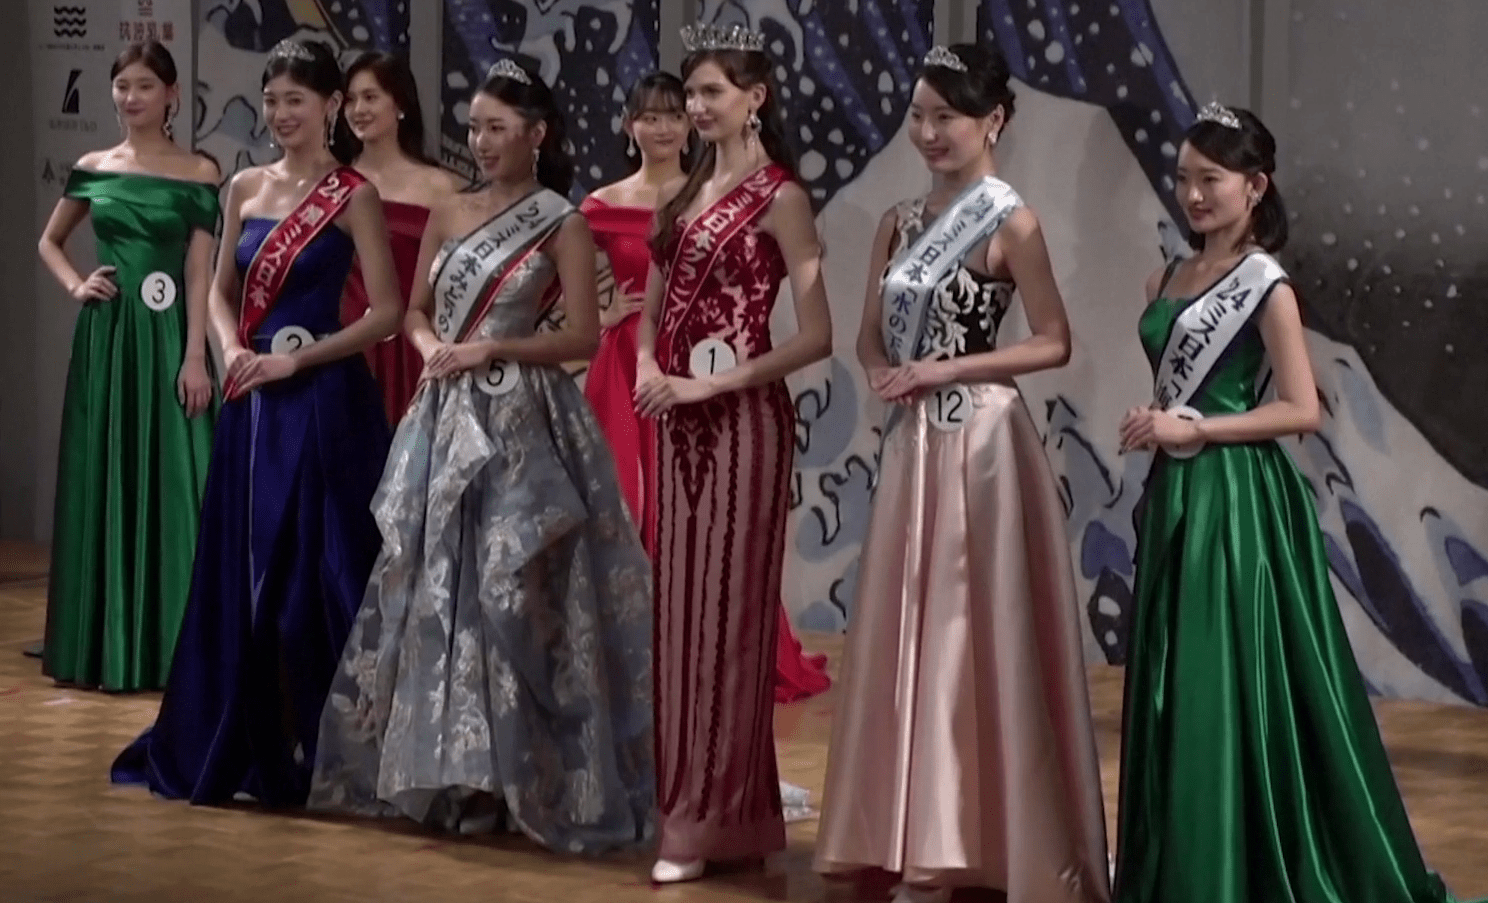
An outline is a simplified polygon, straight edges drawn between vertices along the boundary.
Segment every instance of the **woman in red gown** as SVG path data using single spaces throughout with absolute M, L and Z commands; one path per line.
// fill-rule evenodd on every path
M 793 461 L 795 414 L 784 377 L 831 354 L 831 318 L 821 275 L 821 249 L 808 196 L 795 179 L 761 34 L 703 26 L 684 30 L 687 111 L 707 148 L 685 183 L 663 194 L 652 244 L 654 261 L 638 331 L 637 410 L 657 422 L 653 531 L 656 600 L 654 665 L 659 852 L 652 880 L 669 883 L 700 878 L 708 861 L 755 859 L 785 848 L 785 831 L 773 736 L 773 688 L 786 518 Z M 789 275 L 799 332 L 776 348 L 771 345 L 770 317 L 782 280 Z
M 602 339 L 585 378 L 585 393 L 613 451 L 622 491 L 641 530 L 647 550 L 654 555 L 649 494 L 653 488 L 655 434 L 651 421 L 637 416 L 633 397 L 637 358 L 637 336 L 651 258 L 648 242 L 662 189 L 680 183 L 687 167 L 689 133 L 683 82 L 672 74 L 657 72 L 640 79 L 627 96 L 623 126 L 630 140 L 629 155 L 640 159 L 635 174 L 590 193 L 580 208 L 609 263 L 612 279 L 601 278 L 601 290 L 613 298 L 601 313 Z M 774 695 L 776 703 L 798 702 L 830 688 L 825 656 L 805 654 L 782 604 L 779 610 Z
M 420 243 L 433 204 L 459 188 L 456 178 L 433 163 L 424 151 L 424 128 L 415 81 L 404 58 L 381 52 L 368 52 L 359 57 L 347 71 L 346 117 L 354 138 L 352 166 L 376 187 L 382 200 L 392 253 L 404 305 L 411 293 Z M 366 358 L 381 388 L 389 424 L 398 425 L 415 391 L 423 366 L 422 358 L 401 331 L 369 349 Z M 354 266 L 343 297 L 342 323 L 351 323 L 365 314 L 369 305 L 358 267 Z

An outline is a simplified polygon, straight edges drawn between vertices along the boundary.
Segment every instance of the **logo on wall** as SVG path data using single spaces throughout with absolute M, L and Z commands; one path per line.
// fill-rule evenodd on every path
M 81 69 L 74 68 L 70 71 L 64 91 L 61 112 L 65 115 L 78 115 L 80 111 L 80 93 L 77 83 L 82 73 Z
M 45 157 L 39 179 L 42 185 L 48 188 L 59 189 L 65 185 L 73 169 L 75 164 L 68 160 L 50 157 Z
M 86 7 L 82 6 L 56 5 L 53 9 L 53 36 L 59 38 L 85 38 L 87 33 L 87 14 Z

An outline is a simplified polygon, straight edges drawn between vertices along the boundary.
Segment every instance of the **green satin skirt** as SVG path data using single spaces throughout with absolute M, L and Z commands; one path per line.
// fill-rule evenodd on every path
M 1438 876 L 1427 870 L 1414 838 L 1335 599 L 1310 489 L 1283 448 L 1271 443 L 1213 447 L 1186 461 L 1157 457 L 1138 524 L 1135 602 L 1126 674 L 1115 902 L 1124 903 L 1435 903 L 1452 899 Z
M 165 686 L 191 579 L 199 513 L 210 450 L 215 411 L 188 419 L 176 396 L 176 380 L 185 349 L 185 303 L 161 315 L 122 292 L 115 300 L 85 304 L 76 325 L 64 402 L 54 516 L 52 555 L 43 672 L 61 683 L 113 691 L 156 690 Z

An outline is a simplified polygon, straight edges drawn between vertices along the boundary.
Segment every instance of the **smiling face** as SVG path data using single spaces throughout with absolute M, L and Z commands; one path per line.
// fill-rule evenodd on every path
M 113 101 L 120 118 L 126 127 L 133 129 L 161 128 L 167 120 L 169 111 L 179 96 L 177 86 L 166 86 L 161 78 L 143 62 L 135 62 L 120 70 L 112 83 Z
M 766 90 L 762 84 L 747 89 L 737 86 L 718 63 L 705 59 L 688 74 L 686 81 L 686 111 L 701 138 L 714 143 L 731 136 L 742 135 L 750 113 L 758 111 L 764 105 Z
M 1180 148 L 1175 179 L 1175 197 L 1183 209 L 1191 229 L 1198 234 L 1208 235 L 1234 229 L 1249 221 L 1253 207 L 1265 188 L 1265 176 L 1249 176 L 1244 173 L 1227 169 L 1202 154 L 1186 141 Z
M 263 113 L 265 122 L 279 145 L 287 151 L 307 149 L 326 144 L 328 131 L 339 109 L 341 98 L 339 91 L 330 97 L 325 97 L 291 79 L 286 73 L 271 78 L 263 87 Z
M 958 111 L 924 79 L 916 82 L 908 115 L 910 139 L 932 172 L 944 173 L 960 171 L 975 162 L 988 148 L 989 136 L 1000 130 L 1004 115 L 1000 107 L 987 117 L 977 118 Z
M 382 85 L 372 71 L 365 69 L 353 76 L 348 87 L 346 106 L 347 121 L 353 134 L 364 143 L 373 143 L 397 134 L 400 111 L 392 95 Z
M 625 128 L 634 139 L 644 159 L 652 161 L 669 161 L 679 157 L 687 139 L 689 128 L 688 118 L 682 108 L 668 103 L 670 99 L 654 91 L 642 113 L 627 121 Z
M 493 181 L 516 182 L 529 177 L 533 171 L 536 152 L 545 134 L 543 123 L 531 124 L 514 108 L 484 91 L 479 91 L 470 104 L 468 131 L 468 144 L 484 177 Z

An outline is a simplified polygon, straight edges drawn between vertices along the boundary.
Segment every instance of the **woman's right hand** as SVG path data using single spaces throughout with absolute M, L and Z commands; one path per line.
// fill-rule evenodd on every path
M 78 301 L 85 304 L 92 301 L 108 300 L 117 296 L 119 290 L 113 279 L 116 269 L 112 266 L 101 266 L 96 269 L 84 280 L 71 290 L 71 295 Z
M 627 293 L 615 296 L 609 307 L 599 311 L 601 330 L 608 330 L 619 324 L 634 314 L 639 313 L 644 309 L 645 299 L 644 294 Z

